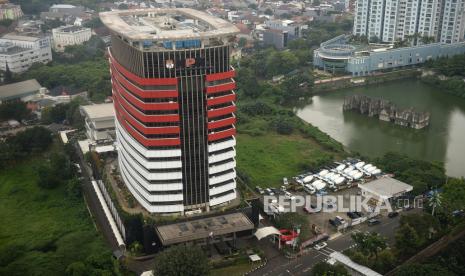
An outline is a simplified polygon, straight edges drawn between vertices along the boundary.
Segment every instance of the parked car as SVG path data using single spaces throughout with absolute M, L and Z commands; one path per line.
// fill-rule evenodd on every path
M 398 216 L 400 214 L 398 212 L 394 211 L 395 212 L 390 212 L 388 215 L 389 218 L 393 218 Z
M 264 191 L 261 187 L 257 186 L 256 185 L 255 190 L 261 195 L 265 194 L 264 193 Z
M 338 216 L 336 216 L 335 219 L 336 220 L 340 222 L 340 224 L 344 224 L 345 222 L 345 221 L 342 217 Z
M 304 207 L 303 210 L 308 213 L 311 214 L 321 212 L 321 208 L 319 209 L 316 208 L 318 207 L 314 204 L 311 204 L 309 207 L 307 206 Z
M 266 188 L 265 191 L 266 194 L 272 196 L 274 196 L 274 192 L 269 188 Z
M 376 225 L 381 223 L 382 222 L 377 219 L 370 219 L 367 221 L 369 226 L 371 226 Z
M 361 212 L 356 211 L 352 213 L 356 214 L 358 217 L 362 217 L 365 215 Z
M 328 246 L 326 242 L 322 242 L 317 244 L 314 246 L 315 251 L 316 250 L 320 250 Z
M 349 218 L 354 219 L 361 217 L 357 215 L 356 212 L 348 212 L 346 213 Z
M 285 176 L 283 179 L 283 184 L 285 185 L 289 185 L 289 181 L 288 180 Z
M 335 219 L 329 219 L 329 223 L 334 226 L 336 227 L 340 225 L 341 225 L 341 223 Z
M 295 200 L 295 196 L 294 196 L 289 192 L 285 191 L 284 194 L 284 195 L 286 199 Z

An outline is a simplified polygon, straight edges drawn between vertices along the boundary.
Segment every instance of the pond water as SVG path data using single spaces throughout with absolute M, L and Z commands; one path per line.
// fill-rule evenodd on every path
M 457 177 L 465 175 L 465 99 L 442 92 L 437 88 L 424 84 L 417 80 L 405 80 L 372 86 L 352 88 L 330 92 L 313 97 L 311 103 L 302 108 L 297 108 L 297 115 L 301 118 L 317 127 L 345 145 L 349 150 L 359 152 L 364 155 L 375 157 L 380 156 L 389 151 L 401 152 L 415 158 L 433 161 L 440 161 L 444 163 L 448 175 Z M 363 94 L 368 96 L 386 99 L 403 108 L 413 107 L 417 110 L 430 112 L 431 116 L 430 125 L 426 128 L 419 130 L 412 129 L 399 126 L 360 114 L 354 111 L 342 111 L 345 96 L 353 94 Z

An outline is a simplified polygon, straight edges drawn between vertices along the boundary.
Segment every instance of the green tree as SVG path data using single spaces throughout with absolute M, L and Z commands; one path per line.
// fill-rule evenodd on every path
M 86 265 L 86 264 L 80 261 L 72 263 L 66 268 L 65 274 L 71 276 L 85 276 L 90 275 L 91 271 L 89 269 Z
M 14 119 L 20 121 L 27 118 L 31 115 L 31 111 L 27 108 L 27 104 L 21 101 L 11 101 L 13 102 L 8 102 L 1 104 L 0 105 L 0 120 Z
M 364 233 L 358 232 L 351 235 L 353 240 L 356 244 L 358 249 L 363 253 L 371 257 L 378 258 L 378 253 L 383 250 L 387 247 L 386 239 L 379 234 L 374 232 L 368 232 Z
M 246 46 L 247 42 L 247 39 L 243 37 L 242 36 L 239 40 L 238 45 L 241 49 L 242 48 L 245 46 Z
M 192 276 L 203 276 L 209 274 L 210 269 L 207 256 L 200 247 L 196 246 L 177 245 L 169 248 L 158 254 L 156 259 L 155 257 L 154 272 L 153 270 L 155 276 L 177 276 L 181 275 Z
M 444 205 L 450 211 L 456 210 L 465 209 L 465 178 L 457 179 L 453 178 L 449 178 L 446 185 L 444 187 L 443 197 Z
M 292 52 L 288 51 L 273 51 L 266 59 L 266 76 L 270 77 L 282 74 L 287 74 L 293 70 L 297 69 L 299 61 L 296 56 Z
M 273 11 L 269 8 L 267 8 L 264 13 L 266 15 L 271 15 L 269 16 L 273 15 Z
M 261 94 L 261 88 L 254 74 L 251 69 L 247 68 L 241 68 L 238 73 L 238 89 L 239 87 L 241 93 L 248 97 L 254 98 L 258 98 Z
M 455 275 L 455 274 L 440 266 L 433 264 L 406 264 L 408 265 L 401 266 L 401 268 L 396 272 L 396 276 L 410 276 L 414 275 L 429 276 L 439 276 L 437 275 L 446 276 L 450 276 Z
M 395 241 L 397 252 L 398 250 L 399 255 L 404 256 L 402 257 L 413 255 L 418 249 L 421 244 L 421 241 L 415 229 L 408 224 L 403 224 L 397 231 L 395 237 L 396 243 Z
M 67 183 L 66 191 L 68 196 L 71 198 L 76 199 L 80 198 L 82 192 L 81 181 L 77 178 L 71 178 Z
M 316 264 L 315 264 L 312 269 L 310 275 L 315 276 L 348 276 L 350 275 L 346 269 L 345 268 L 345 267 L 339 264 L 335 265 L 331 265 L 326 262 L 320 262 Z

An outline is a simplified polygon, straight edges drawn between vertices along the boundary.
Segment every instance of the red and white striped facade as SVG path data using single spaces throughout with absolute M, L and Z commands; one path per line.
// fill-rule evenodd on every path
M 141 205 L 152 213 L 183 213 L 189 210 L 208 210 L 212 207 L 230 202 L 236 198 L 235 124 L 236 98 L 235 72 L 229 63 L 230 47 L 228 43 L 213 46 L 203 41 L 196 47 L 179 49 L 153 48 L 149 50 L 138 48 L 121 34 L 114 31 L 112 35 L 112 45 L 109 50 L 109 57 L 113 96 L 116 114 L 116 127 L 119 169 L 123 180 L 130 191 Z

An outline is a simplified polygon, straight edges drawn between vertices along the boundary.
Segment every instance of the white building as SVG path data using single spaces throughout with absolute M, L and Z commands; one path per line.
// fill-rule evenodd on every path
M 382 201 L 387 200 L 394 199 L 403 195 L 413 190 L 413 187 L 401 181 L 388 177 L 383 177 L 376 180 L 370 182 L 366 184 L 362 184 L 358 186 L 361 190 L 361 194 L 365 197 L 369 197 L 375 200 Z
M 464 11 L 465 0 L 361 0 L 357 0 L 355 12 L 353 35 L 366 36 L 370 39 L 378 38 L 382 41 L 391 43 L 416 36 L 418 37 L 418 41 L 414 41 L 415 44 L 421 43 L 421 38 L 431 38 L 433 42 L 453 43 L 463 41 L 464 39 L 465 24 Z
M 52 61 L 52 57 L 50 41 L 50 37 L 47 36 L 37 37 L 8 34 L 0 38 L 0 70 L 5 71 L 7 64 L 11 72 L 17 73 L 21 73 L 25 71 L 35 63 L 47 63 Z
M 463 41 L 464 37 L 465 23 L 464 12 L 465 0 L 445 0 L 444 5 L 444 9 L 441 29 L 440 36 L 440 41 L 444 43 L 453 43 Z
M 107 141 L 112 141 L 112 134 L 114 137 L 115 129 L 115 114 L 114 107 L 113 103 L 107 103 L 103 104 L 99 104 L 82 106 L 80 107 L 81 113 L 85 118 L 86 135 L 92 144 L 96 144 Z
M 53 29 L 52 32 L 53 46 L 55 51 L 64 51 L 66 46 L 74 45 L 78 45 L 82 44 L 87 41 L 91 38 L 91 30 L 92 29 L 78 26 L 69 25 Z

